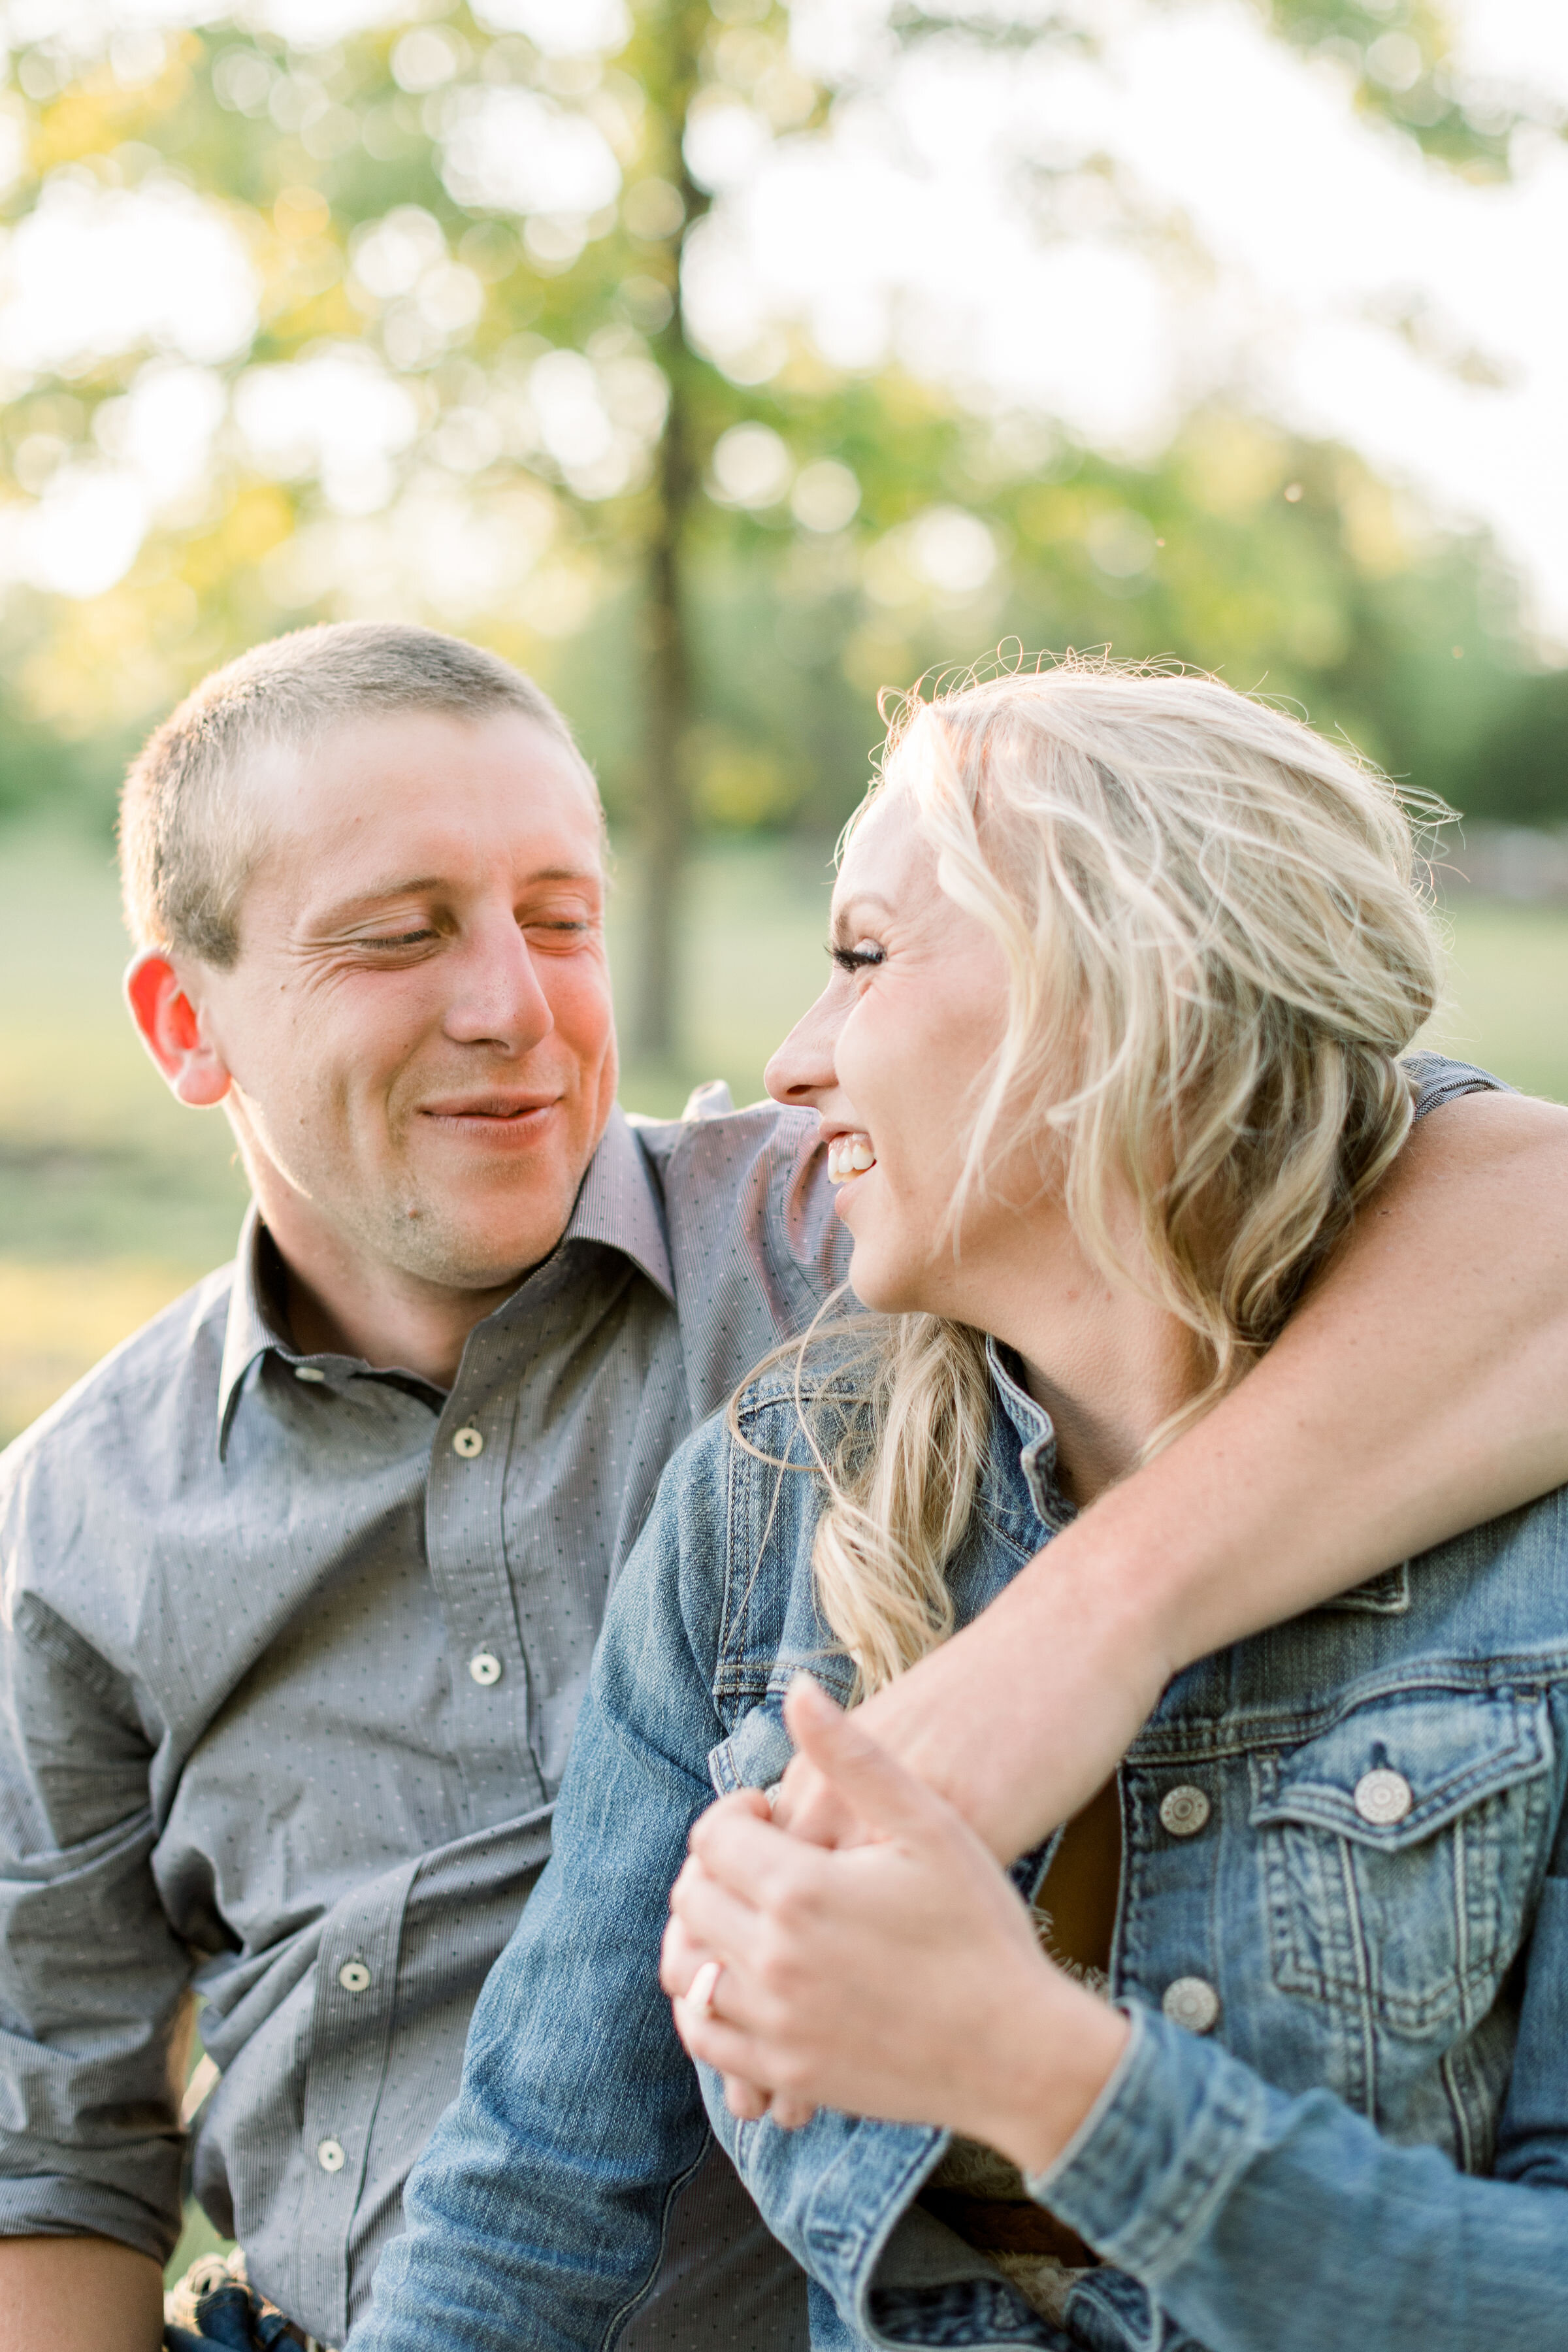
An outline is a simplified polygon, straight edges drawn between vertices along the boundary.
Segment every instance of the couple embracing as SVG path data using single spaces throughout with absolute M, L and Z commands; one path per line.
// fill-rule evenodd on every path
M 137 1024 L 182 1100 L 226 1107 L 255 1193 L 237 1260 L 117 1351 L 5 1459 L 0 2344 L 151 2352 L 180 2207 L 184 2060 L 197 1996 L 209 2086 L 188 2120 L 195 2192 L 247 2259 L 170 2315 L 167 2344 L 348 2343 L 351 2352 L 963 2345 L 1317 2352 L 1356 2332 L 1390 2348 L 1540 2345 L 1568 2323 L 1568 1835 L 1563 1116 L 1410 1046 L 1438 992 L 1438 960 L 1392 790 L 1299 723 L 1208 680 L 1075 667 L 965 688 L 904 714 L 839 868 L 827 986 L 769 1067 L 775 1107 L 634 1123 L 616 1109 L 598 796 L 558 714 L 506 664 L 426 631 L 357 625 L 300 633 L 219 673 L 153 740 L 130 778 L 121 824 Z

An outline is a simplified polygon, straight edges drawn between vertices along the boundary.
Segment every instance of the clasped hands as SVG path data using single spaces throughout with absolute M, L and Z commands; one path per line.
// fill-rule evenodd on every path
M 798 2128 L 822 2105 L 888 2120 L 942 2125 L 999 2149 L 1028 2174 L 1045 2168 L 1067 2146 L 1115 2068 L 1130 2030 L 1123 2017 L 1055 1966 L 1041 1948 L 1031 1916 L 994 1855 L 956 1809 L 802 1674 L 786 1695 L 785 1721 L 797 1752 L 772 1808 L 761 1791 L 742 1790 L 716 1803 L 697 1824 L 673 1895 L 659 1972 L 685 2048 L 722 2074 L 731 2113 Z

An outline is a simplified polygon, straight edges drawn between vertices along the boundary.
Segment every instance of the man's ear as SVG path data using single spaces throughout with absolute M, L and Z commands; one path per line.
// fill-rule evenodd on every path
M 177 1098 L 190 1107 L 209 1107 L 221 1101 L 229 1091 L 232 1077 L 205 1033 L 205 1024 L 165 952 L 148 949 L 133 959 L 125 974 L 124 990 L 132 1016 L 146 1047 Z

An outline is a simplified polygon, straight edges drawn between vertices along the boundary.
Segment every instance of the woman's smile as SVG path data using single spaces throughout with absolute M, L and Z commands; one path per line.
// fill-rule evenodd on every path
M 837 1187 L 847 1184 L 876 1165 L 877 1155 L 868 1135 L 862 1130 L 848 1130 L 832 1134 L 827 1140 L 827 1171 L 829 1181 Z

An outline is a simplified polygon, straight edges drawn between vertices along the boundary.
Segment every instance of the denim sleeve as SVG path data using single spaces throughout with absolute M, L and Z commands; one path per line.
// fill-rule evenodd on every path
M 721 1731 L 711 1694 L 725 1586 L 725 1449 L 721 1432 L 710 1425 L 671 1460 L 651 1516 L 613 1595 L 554 1817 L 552 1857 L 482 1993 L 469 2030 L 460 2089 L 408 2180 L 404 2233 L 380 2259 L 371 2308 L 348 2339 L 355 2352 L 599 2352 L 654 2277 L 672 2197 L 706 2152 L 709 2132 L 695 2074 L 679 2043 L 656 1972 L 670 1885 L 681 1864 L 691 1823 L 712 1800 L 704 1760 Z
M 1530 2352 L 1568 2340 L 1568 1878 L 1548 1877 L 1532 1938 L 1520 2033 L 1492 2179 L 1465 2175 L 1435 2148 L 1394 2144 L 1326 2091 L 1287 2096 L 1215 2043 L 1197 2039 L 1146 2010 L 1134 2008 L 1131 2041 L 1096 2108 L 1057 2164 L 1029 2182 L 1030 2191 L 1112 2263 L 1138 2277 L 1156 2302 L 1211 2352 L 1313 2352 L 1351 2339 L 1389 2352 Z

